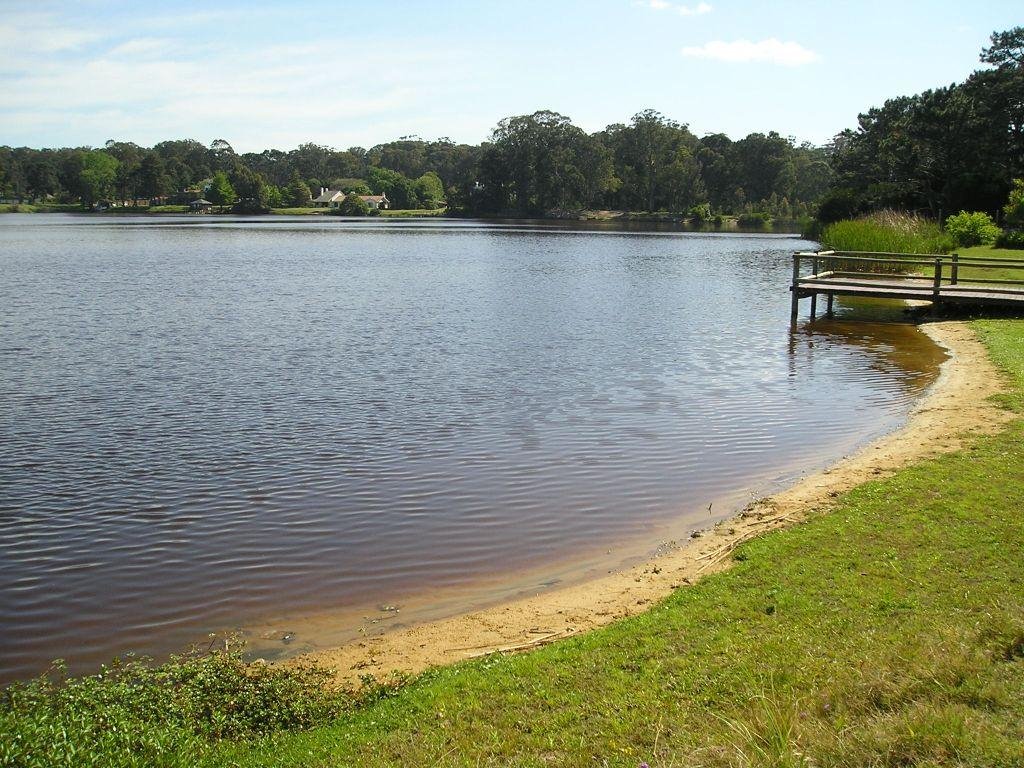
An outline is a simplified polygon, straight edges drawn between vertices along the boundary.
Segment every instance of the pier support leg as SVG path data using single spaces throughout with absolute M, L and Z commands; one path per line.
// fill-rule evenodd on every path
M 834 311 L 834 294 L 830 292 L 827 296 L 827 317 L 833 317 Z
M 816 317 L 817 297 L 817 292 L 811 294 L 810 316 L 813 321 Z
M 797 320 L 799 311 L 799 295 L 795 285 L 792 287 L 791 310 L 791 317 L 790 315 L 791 323 L 795 324 Z

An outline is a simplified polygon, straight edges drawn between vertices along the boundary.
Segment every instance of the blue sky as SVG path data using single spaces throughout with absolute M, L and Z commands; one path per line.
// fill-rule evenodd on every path
M 559 111 L 590 132 L 650 107 L 689 125 L 695 133 L 725 132 L 736 139 L 755 131 L 776 130 L 799 141 L 826 142 L 841 129 L 854 126 L 858 113 L 889 98 L 961 80 L 980 65 L 976 56 L 991 32 L 1024 23 L 1019 2 L 755 2 L 748 0 L 646 0 L 482 1 L 337 0 L 333 3 L 104 3 L 0 2 L 0 144 L 37 146 L 100 145 L 110 138 L 148 145 L 167 138 L 226 139 L 239 151 L 294 147 L 306 140 L 335 147 L 366 146 L 408 135 L 478 143 L 502 117 L 545 109 Z

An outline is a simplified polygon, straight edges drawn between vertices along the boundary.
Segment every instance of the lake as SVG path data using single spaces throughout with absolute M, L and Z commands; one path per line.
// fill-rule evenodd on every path
M 840 457 L 899 424 L 936 375 L 944 353 L 910 325 L 882 321 L 900 313 L 880 305 L 856 313 L 840 302 L 836 319 L 789 327 L 790 254 L 813 245 L 789 236 L 630 231 L 570 224 L 374 219 L 0 215 L 0 681 L 39 673 L 57 656 L 84 670 L 125 651 L 161 655 L 225 629 L 240 628 L 268 655 L 312 648 L 328 634 L 303 633 L 303 615 L 335 616 L 330 637 L 354 636 L 405 603 L 459 610 L 493 598 L 510 584 L 522 589 L 573 578 L 575 562 L 606 569 L 720 518 L 750 498 Z M 293 622 L 294 638 L 256 631 L 283 618 Z

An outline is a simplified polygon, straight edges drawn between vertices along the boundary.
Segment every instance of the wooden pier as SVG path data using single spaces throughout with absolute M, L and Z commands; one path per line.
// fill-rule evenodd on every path
M 1015 308 L 1024 312 L 1024 259 L 962 257 L 955 253 L 950 255 L 916 255 L 881 253 L 823 251 L 794 253 L 793 264 L 791 319 L 797 320 L 800 299 L 809 297 L 811 301 L 810 316 L 816 317 L 818 295 L 824 295 L 827 301 L 826 314 L 831 316 L 835 296 L 852 296 L 927 301 L 937 308 L 944 305 Z M 1000 276 L 989 277 L 997 269 Z

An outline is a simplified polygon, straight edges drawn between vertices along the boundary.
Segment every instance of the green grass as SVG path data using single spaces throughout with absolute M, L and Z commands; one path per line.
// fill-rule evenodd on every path
M 82 212 L 83 208 L 79 204 L 73 203 L 23 203 L 19 204 L 9 204 L 0 206 L 0 213 L 42 213 L 65 212 Z
M 938 254 L 950 252 L 955 244 L 951 238 L 943 232 L 938 224 L 915 216 L 888 211 L 884 211 L 854 220 L 844 220 L 826 226 L 821 235 L 822 245 L 827 249 L 841 251 L 855 251 L 919 254 Z
M 264 766 L 508 765 L 521 766 L 738 766 L 1024 766 L 1024 441 L 1024 320 L 992 320 L 974 323 L 995 360 L 1011 377 L 1013 393 L 1003 403 L 1023 415 L 997 435 L 972 439 L 968 447 L 855 489 L 808 523 L 749 542 L 737 551 L 735 567 L 675 593 L 644 614 L 522 656 L 493 656 L 426 673 L 409 685 L 356 707 L 338 707 L 311 729 L 252 728 L 220 740 L 203 724 L 218 716 L 226 696 L 217 695 L 197 721 L 167 719 L 148 731 L 136 723 L 108 750 L 95 752 L 95 765 L 132 765 L 136 753 L 126 746 L 159 733 L 169 747 L 148 750 L 149 764 Z M 15 743 L 29 723 L 54 722 L 54 737 L 88 746 L 77 720 L 57 707 L 39 706 L 0 720 L 0 745 Z M 315 692 L 298 687 L 296 707 Z
M 1006 260 L 1024 261 L 1024 250 L 997 249 L 990 245 L 981 245 L 967 248 L 958 248 L 956 252 L 962 257 L 981 258 L 994 263 Z M 985 280 L 1024 280 L 1024 267 L 1010 268 L 974 268 L 967 266 L 961 266 L 958 273 L 961 277 Z
M 382 210 L 378 213 L 381 217 L 388 218 L 425 217 L 437 217 L 444 216 L 448 210 L 444 208 L 438 209 L 421 209 L 399 210 L 392 209 Z
M 188 213 L 189 209 L 187 205 L 177 204 L 170 204 L 166 205 L 151 206 L 140 210 L 139 213 Z
M 327 213 L 329 209 L 320 207 L 283 207 L 270 209 L 272 214 L 283 215 L 322 215 Z

